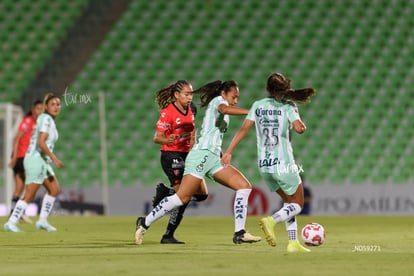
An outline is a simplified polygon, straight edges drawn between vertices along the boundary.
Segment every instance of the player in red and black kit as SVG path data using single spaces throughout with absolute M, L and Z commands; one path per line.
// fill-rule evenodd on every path
M 154 142 L 161 145 L 161 165 L 170 182 L 171 189 L 161 183 L 157 185 L 156 194 L 153 200 L 153 206 L 156 206 L 165 196 L 169 196 L 177 191 L 183 177 L 186 158 L 195 141 L 195 125 L 194 118 L 196 111 L 196 107 L 192 102 L 193 90 L 191 85 L 188 81 L 180 80 L 168 87 L 157 92 L 156 101 L 160 109 L 160 117 L 156 124 L 156 131 L 154 137 Z M 170 219 L 166 231 L 161 240 L 161 243 L 168 244 L 181 244 L 185 243 L 174 238 L 174 234 L 183 217 L 183 214 L 187 205 L 185 205 L 172 211 L 170 215 Z M 206 199 L 206 195 L 194 196 L 194 200 L 201 201 Z M 205 193 L 207 195 L 207 188 Z
M 23 161 L 30 142 L 31 135 L 36 125 L 36 120 L 39 115 L 43 112 L 43 102 L 39 100 L 34 102 L 31 109 L 22 120 L 19 125 L 18 129 L 13 141 L 13 151 L 11 159 L 9 165 L 9 167 L 13 169 L 15 178 L 15 189 L 13 193 L 11 204 L 11 214 L 13 211 L 14 207 L 24 191 L 25 172 L 23 164 Z M 27 216 L 22 216 L 22 219 L 24 222 L 31 223 L 31 220 Z

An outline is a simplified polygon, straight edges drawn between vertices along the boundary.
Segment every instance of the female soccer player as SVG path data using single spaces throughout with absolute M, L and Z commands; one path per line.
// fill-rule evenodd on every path
M 28 148 L 30 142 L 30 138 L 33 131 L 35 127 L 37 118 L 43 111 L 43 102 L 38 100 L 34 102 L 30 110 L 22 120 L 19 125 L 18 130 L 14 138 L 13 143 L 13 152 L 9 167 L 13 169 L 14 174 L 15 178 L 15 189 L 13 193 L 11 204 L 11 210 L 10 215 L 13 211 L 14 207 L 24 191 L 25 173 L 23 163 L 24 157 Z M 23 215 L 21 220 L 27 223 L 32 223 L 31 219 Z
M 156 101 L 160 109 L 160 116 L 156 124 L 156 131 L 154 137 L 154 142 L 161 145 L 161 164 L 164 172 L 168 178 L 173 191 L 168 188 L 162 183 L 158 184 L 153 202 L 153 208 L 166 196 L 170 195 L 177 191 L 183 177 L 185 164 L 185 160 L 195 140 L 195 124 L 194 119 L 196 108 L 192 103 L 193 91 L 192 86 L 187 80 L 180 80 L 175 83 L 157 92 Z M 169 222 L 166 231 L 161 240 L 161 244 L 183 244 L 184 242 L 177 240 L 174 236 L 175 231 L 178 227 L 183 217 L 183 214 L 188 204 L 185 204 L 171 211 Z M 207 189 L 204 189 L 204 194 L 198 197 L 199 201 L 206 198 Z
M 235 81 L 230 80 L 225 82 L 217 81 L 208 84 L 193 93 L 201 93 L 201 107 L 208 106 L 205 113 L 199 139 L 186 158 L 184 176 L 181 184 L 176 194 L 165 198 L 145 217 L 139 217 L 137 221 L 137 226 L 135 234 L 135 240 L 138 245 L 142 243 L 144 234 L 151 224 L 175 208 L 188 203 L 191 198 L 194 194 L 202 194 L 204 187 L 204 177 L 207 176 L 219 183 L 236 191 L 236 195 L 234 203 L 235 231 L 233 238 L 233 242 L 237 244 L 246 242 L 249 243 L 260 241 L 261 238 L 252 235 L 245 230 L 245 224 L 247 213 L 248 198 L 252 187 L 242 173 L 232 166 L 223 167 L 220 162 L 221 147 L 224 133 L 226 132 L 229 122 L 229 115 L 246 115 L 249 110 L 236 107 L 239 95 L 239 88 Z
M 296 103 L 307 102 L 316 91 L 312 88 L 308 88 L 296 90 L 291 89 L 290 80 L 279 73 L 274 73 L 267 79 L 267 90 L 270 96 L 254 103 L 251 108 L 241 128 L 236 134 L 222 158 L 222 162 L 225 167 L 230 164 L 232 152 L 254 124 L 256 128 L 257 148 L 259 169 L 269 189 L 280 195 L 284 203 L 283 207 L 272 215 L 260 220 L 260 224 L 266 236 L 268 243 L 272 246 L 276 246 L 274 227 L 276 223 L 285 222 L 289 242 L 287 248 L 287 252 L 308 252 L 311 251 L 301 245 L 297 238 L 297 224 L 295 216 L 300 213 L 304 203 L 303 187 L 299 175 L 299 166 L 295 163 L 290 138 L 290 131 L 292 127 L 300 135 L 307 128 L 300 118 Z
M 41 184 L 44 185 L 48 193 L 44 195 L 39 219 L 36 223 L 36 228 L 48 231 L 56 231 L 56 228 L 49 224 L 47 219 L 53 207 L 56 197 L 60 190 L 58 181 L 51 166 L 52 161 L 58 169 L 64 165 L 53 153 L 53 149 L 58 137 L 58 132 L 55 123 L 55 118 L 59 115 L 61 108 L 60 99 L 56 96 L 52 94 L 46 94 L 44 102 L 45 112 L 40 115 L 37 120 L 35 129 L 32 134 L 29 147 L 24 158 L 24 166 L 26 174 L 26 178 L 25 182 L 26 186 L 24 197 L 18 201 L 8 221 L 4 226 L 5 231 L 20 232 L 20 230 L 16 225 L 27 207 L 28 203 L 33 200 Z

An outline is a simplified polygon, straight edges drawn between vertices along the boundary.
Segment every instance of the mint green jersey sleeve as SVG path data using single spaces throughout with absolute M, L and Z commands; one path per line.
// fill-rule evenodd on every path
M 39 132 L 50 133 L 50 131 L 52 124 L 53 124 L 52 119 L 50 116 L 44 115 L 45 116 L 41 116 L 40 115 L 38 124 L 39 126 Z
M 222 104 L 229 105 L 227 101 L 221 96 L 216 96 L 209 104 L 205 112 L 201 129 L 200 134 L 196 143 L 193 147 L 193 149 L 207 149 L 216 154 L 220 155 L 222 149 L 221 148 L 224 134 L 227 130 L 230 120 L 230 116 L 227 114 L 223 114 L 219 112 L 218 107 Z
M 292 123 L 297 120 L 300 120 L 300 117 L 297 105 L 295 104 L 288 104 L 290 105 L 286 105 L 287 109 L 286 111 L 287 113 L 287 117 L 290 123 Z

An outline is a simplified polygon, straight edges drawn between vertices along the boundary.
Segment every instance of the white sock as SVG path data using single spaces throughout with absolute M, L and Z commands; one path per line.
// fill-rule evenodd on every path
M 47 194 L 45 194 L 43 198 L 41 210 L 40 215 L 40 221 L 46 221 L 48 216 L 49 216 L 53 208 L 54 203 L 56 198 Z
M 288 235 L 288 240 L 297 240 L 297 225 L 296 216 L 293 217 L 285 221 L 286 230 Z
M 241 189 L 237 190 L 236 195 L 234 201 L 234 208 L 235 228 L 235 232 L 237 232 L 241 230 L 245 230 L 245 224 L 247 216 L 248 199 L 251 191 L 251 189 Z
M 296 203 L 289 203 L 285 205 L 282 208 L 271 216 L 274 218 L 276 223 L 279 223 L 287 220 L 295 216 L 300 213 L 301 209 L 300 205 Z
M 16 224 L 24 213 L 28 205 L 25 201 L 21 200 L 19 200 L 16 204 L 13 210 L 13 212 L 9 218 L 8 223 Z
M 163 198 L 161 201 L 146 217 L 145 221 L 145 225 L 149 227 L 152 223 L 159 219 L 170 212 L 172 210 L 178 207 L 183 205 L 183 203 L 177 195 L 178 194 Z

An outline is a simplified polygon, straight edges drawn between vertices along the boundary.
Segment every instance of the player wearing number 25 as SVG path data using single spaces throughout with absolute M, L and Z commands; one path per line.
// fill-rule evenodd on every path
M 225 167 L 230 164 L 232 152 L 254 124 L 256 129 L 258 164 L 260 172 L 270 191 L 275 192 L 280 195 L 284 203 L 283 207 L 272 215 L 260 220 L 260 224 L 266 236 L 268 243 L 272 246 L 276 246 L 275 232 L 274 228 L 276 223 L 285 222 L 289 240 L 287 252 L 308 252 L 309 250 L 300 245 L 297 236 L 297 225 L 295 217 L 300 213 L 304 203 L 304 195 L 303 188 L 299 174 L 299 167 L 295 163 L 291 142 L 290 132 L 292 128 L 299 134 L 303 133 L 306 128 L 299 115 L 297 104 L 307 102 L 316 91 L 312 88 L 307 88 L 295 90 L 291 88 L 289 79 L 279 73 L 273 73 L 267 80 L 267 90 L 270 96 L 255 102 L 252 106 L 241 128 L 235 136 L 222 158 L 222 162 Z

